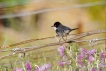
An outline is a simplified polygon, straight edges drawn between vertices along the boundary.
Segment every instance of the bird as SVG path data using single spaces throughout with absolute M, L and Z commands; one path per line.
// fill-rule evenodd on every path
M 60 39 L 62 38 L 66 43 L 67 38 L 67 34 L 68 36 L 70 32 L 74 30 L 79 29 L 77 28 L 72 29 L 66 26 L 61 24 L 61 23 L 57 21 L 58 22 L 55 22 L 53 26 L 50 27 L 53 27 L 55 31 L 57 34 L 58 35 L 55 36 L 57 40 L 60 42 Z M 56 36 L 59 36 L 61 38 L 59 39 L 58 40 Z M 66 40 L 63 38 L 65 35 L 66 39 Z

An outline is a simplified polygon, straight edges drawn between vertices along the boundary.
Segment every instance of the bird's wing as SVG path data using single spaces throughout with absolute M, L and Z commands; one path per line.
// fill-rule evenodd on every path
M 64 31 L 62 29 L 58 28 L 57 30 L 56 28 L 56 32 L 59 36 L 63 36 Z
M 71 30 L 72 29 L 66 26 L 62 26 L 64 25 L 60 26 L 62 27 L 62 31 L 64 31 L 64 33 L 68 34 Z M 61 28 L 60 27 L 60 29 L 61 29 Z
M 62 25 L 60 26 L 65 30 L 70 30 L 72 29 L 66 26 Z
M 56 29 L 56 33 L 61 36 L 64 36 L 65 34 L 69 34 L 69 33 L 71 29 L 69 27 L 61 25 L 62 26 L 60 26 Z

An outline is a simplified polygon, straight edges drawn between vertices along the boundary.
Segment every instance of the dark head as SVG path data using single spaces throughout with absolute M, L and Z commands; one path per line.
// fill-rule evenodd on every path
M 59 22 L 55 22 L 53 26 L 50 27 L 57 27 L 62 24 Z

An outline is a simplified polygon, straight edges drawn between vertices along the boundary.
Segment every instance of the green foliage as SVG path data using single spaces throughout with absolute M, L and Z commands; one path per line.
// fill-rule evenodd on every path
M 96 2 L 100 2 L 102 0 L 79 0 L 80 3 L 91 3 Z
M 76 43 L 72 43 L 72 45 L 71 43 L 69 47 L 70 49 L 71 50 L 74 52 L 78 52 L 78 44 Z
M 93 20 L 95 20 L 99 22 L 102 22 L 102 24 L 105 20 L 105 15 L 104 17 L 105 11 L 105 5 L 97 5 L 99 6 L 94 6 L 86 8 L 84 9 L 88 9 L 86 10 L 90 13 L 89 14 Z M 105 0 L 100 1 L 102 0 L 79 0 L 79 3 L 83 4 L 84 3 L 91 3 L 100 2 L 104 1 L 105 3 Z
M 88 11 L 90 14 L 93 20 L 97 20 L 101 22 L 103 22 L 105 19 L 103 14 L 104 12 L 104 6 L 92 6 L 94 7 L 90 7 L 89 6 Z
M 27 0 L 0 0 L 0 2 L 2 2 L 8 6 L 8 7 L 13 6 L 14 6 L 19 3 L 27 3 L 29 1 Z

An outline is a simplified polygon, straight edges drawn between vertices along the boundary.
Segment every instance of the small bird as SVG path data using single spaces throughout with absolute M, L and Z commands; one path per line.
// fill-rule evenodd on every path
M 68 27 L 63 25 L 59 22 L 57 22 L 59 21 L 55 22 L 53 26 L 50 27 L 53 27 L 57 34 L 57 36 L 58 36 L 62 37 L 60 38 L 59 40 L 57 39 L 60 43 L 60 41 L 61 38 L 64 40 L 65 41 L 67 41 L 63 38 L 65 35 L 67 40 L 67 34 L 68 36 L 70 32 L 74 30 L 79 29 L 77 28 L 72 29 Z

